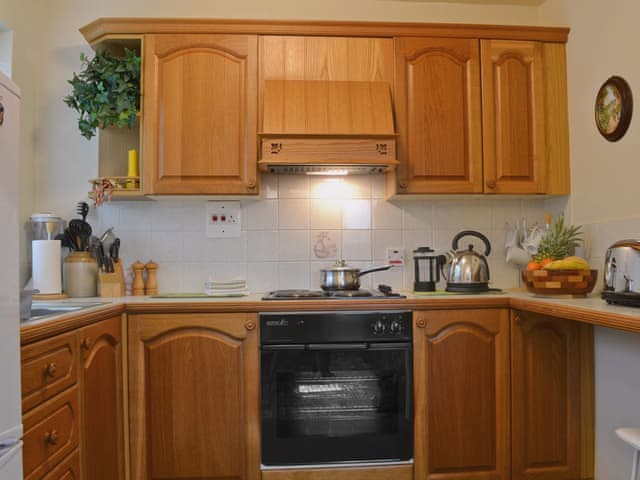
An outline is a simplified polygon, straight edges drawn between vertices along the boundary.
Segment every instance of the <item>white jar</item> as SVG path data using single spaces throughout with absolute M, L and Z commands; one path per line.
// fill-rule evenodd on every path
M 97 294 L 97 278 L 98 272 L 97 261 L 91 256 L 89 252 L 81 251 L 72 251 L 65 259 L 63 265 L 63 289 L 65 293 L 71 297 L 95 297 Z

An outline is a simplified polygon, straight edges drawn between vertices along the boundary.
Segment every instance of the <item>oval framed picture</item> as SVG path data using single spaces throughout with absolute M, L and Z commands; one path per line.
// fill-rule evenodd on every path
M 595 123 L 600 133 L 609 141 L 616 141 L 623 137 L 629 126 L 631 119 L 633 107 L 633 102 L 631 90 L 628 84 L 622 77 L 617 76 L 613 76 L 606 80 L 597 92 L 595 103 Z

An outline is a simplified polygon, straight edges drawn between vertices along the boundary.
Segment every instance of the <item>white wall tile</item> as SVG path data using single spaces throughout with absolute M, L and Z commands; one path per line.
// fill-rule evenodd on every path
M 162 232 L 156 231 L 151 233 L 151 247 L 149 252 L 150 258 L 157 262 L 174 261 L 182 261 L 183 245 L 183 237 L 181 232 Z
M 205 237 L 204 231 L 198 232 L 187 232 L 183 233 L 182 252 L 182 259 L 186 262 L 203 262 L 206 258 L 206 252 L 208 245 L 208 238 Z
M 345 177 L 344 181 L 349 187 L 351 194 L 351 198 L 356 199 L 370 199 L 372 191 L 371 182 L 371 175 L 355 175 Z
M 382 199 L 386 198 L 387 192 L 387 180 L 386 175 L 373 175 L 371 181 L 372 179 L 371 185 L 371 189 L 372 198 L 377 199 Z
M 279 212 L 278 210 L 279 228 L 282 229 L 305 229 L 309 228 L 309 199 L 279 199 L 278 204 Z
M 221 281 L 237 280 L 241 279 L 246 280 L 247 268 L 245 263 L 235 263 L 215 262 L 211 262 L 211 275 L 214 280 Z
M 435 244 L 433 232 L 430 230 L 403 230 L 403 245 L 407 256 L 412 256 L 412 251 L 419 247 L 431 247 L 435 249 Z M 449 246 L 445 250 L 449 250 Z
M 408 230 L 426 230 L 432 228 L 433 218 L 433 208 L 432 204 L 425 201 L 406 201 L 397 204 L 401 208 L 403 215 L 403 229 Z
M 202 293 L 204 290 L 204 284 L 209 278 L 213 271 L 212 262 L 184 262 L 182 287 L 183 291 L 187 292 Z
M 262 199 L 274 199 L 278 198 L 278 175 L 270 174 L 266 173 L 262 173 L 260 180 L 260 195 Z
M 440 229 L 475 230 L 481 231 L 491 228 L 492 223 L 491 204 L 486 201 L 471 199 L 446 201 L 441 200 L 434 203 L 434 226 Z
M 279 289 L 305 289 L 309 288 L 309 262 L 279 262 Z
M 247 220 L 246 226 L 247 230 L 273 230 L 278 228 L 278 200 L 265 200 L 250 203 L 246 205 L 245 211 L 242 213 L 246 214 Z
M 278 231 L 247 231 L 247 260 L 251 262 L 262 261 L 278 261 L 279 243 L 279 235 Z
M 279 260 L 290 261 L 309 260 L 309 234 L 308 230 L 292 230 L 290 231 L 284 230 L 279 231 Z
M 206 238 L 205 249 L 205 260 L 212 262 L 245 262 L 247 254 L 247 238 L 248 232 L 241 232 L 240 237 L 234 238 Z
M 404 271 L 406 267 L 397 267 L 395 266 L 388 270 L 376 272 L 372 273 L 372 282 L 375 289 L 380 284 L 391 286 L 394 291 L 397 291 L 405 289 L 404 280 Z M 386 258 L 374 261 L 374 264 L 379 265 L 386 264 Z
M 372 252 L 373 258 L 383 259 L 386 263 L 386 248 L 400 248 L 404 249 L 403 245 L 402 230 L 372 230 L 373 244 L 373 250 Z M 405 258 L 407 254 L 405 250 Z
M 305 175 L 278 175 L 278 198 L 308 198 L 309 194 L 309 177 Z
M 206 223 L 206 201 L 198 200 L 185 200 L 182 205 L 182 231 L 189 232 L 201 232 L 204 234 Z
M 181 201 L 173 200 L 163 200 L 159 201 L 153 202 L 151 210 L 151 231 L 184 231 L 184 206 Z M 204 215 L 202 221 L 204 225 Z
M 371 204 L 370 200 L 358 199 L 352 199 L 344 201 L 342 212 L 342 229 L 367 229 L 371 228 Z
M 176 262 L 167 262 L 159 263 L 157 273 L 158 293 L 175 293 L 184 291 L 182 278 L 183 276 L 183 270 L 185 266 L 181 261 Z
M 251 292 L 261 292 L 265 293 L 273 290 L 278 289 L 279 279 L 279 262 L 247 262 L 247 279 L 248 287 Z
M 309 220 L 309 225 L 311 229 L 339 229 L 341 226 L 341 203 L 337 201 L 328 201 L 325 199 L 310 199 Z
M 119 230 L 124 231 L 149 231 L 151 227 L 151 220 L 153 205 L 151 202 L 128 202 L 127 206 L 121 206 L 119 226 Z
M 122 231 L 118 234 L 121 241 L 120 255 L 123 259 L 124 264 L 128 266 L 137 260 L 141 261 L 145 263 L 150 260 L 150 249 L 151 235 L 150 231 Z
M 372 228 L 377 229 L 394 229 L 401 230 L 403 222 L 403 213 L 400 207 L 390 202 L 381 199 L 377 199 L 372 201 L 372 217 L 373 221 Z
M 342 258 L 346 260 L 350 263 L 353 261 L 368 261 L 372 258 L 371 247 L 371 232 L 368 230 L 342 230 L 342 246 L 341 248 Z

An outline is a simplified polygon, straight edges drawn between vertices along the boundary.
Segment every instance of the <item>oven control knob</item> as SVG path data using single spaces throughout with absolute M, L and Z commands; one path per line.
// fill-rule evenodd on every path
M 386 326 L 383 322 L 383 321 L 379 319 L 373 324 L 373 333 L 377 335 L 379 334 L 383 334 L 386 330 Z
M 402 329 L 402 325 L 399 321 L 395 320 L 393 320 L 390 325 L 390 332 L 393 333 L 399 333 Z

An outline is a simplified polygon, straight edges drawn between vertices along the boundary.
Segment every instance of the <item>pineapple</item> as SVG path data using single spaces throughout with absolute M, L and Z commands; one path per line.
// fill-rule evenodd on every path
M 560 260 L 565 258 L 573 254 L 574 249 L 582 243 L 582 226 L 565 225 L 564 216 L 560 216 L 546 232 L 543 236 L 539 245 L 537 252 L 533 257 L 536 262 L 540 262 L 545 259 Z

